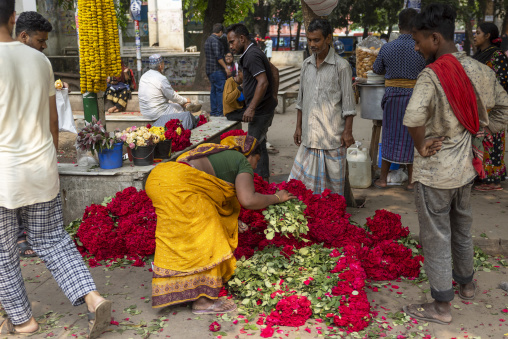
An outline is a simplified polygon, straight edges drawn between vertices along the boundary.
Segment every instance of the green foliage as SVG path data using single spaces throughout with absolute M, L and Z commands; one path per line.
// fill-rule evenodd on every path
M 489 256 L 483 252 L 483 250 L 479 247 L 475 246 L 474 249 L 474 266 L 475 270 L 479 270 L 480 269 L 486 272 L 490 272 L 492 270 L 499 270 L 488 260 Z
M 121 0 L 119 1 L 114 1 L 118 27 L 124 30 L 126 29 L 129 21 L 129 13 L 130 1 L 128 0 Z
M 227 26 L 236 23 L 243 21 L 248 15 L 254 11 L 254 5 L 258 0 L 227 0 L 226 4 L 226 8 L 223 25 Z M 186 18 L 187 21 L 203 22 L 205 12 L 208 6 L 208 0 L 183 0 L 183 7 Z
M 304 214 L 306 207 L 304 203 L 299 200 L 293 199 L 277 205 L 271 205 L 262 213 L 268 222 L 267 229 L 264 231 L 267 239 L 272 240 L 277 232 L 288 237 L 292 234 L 296 239 L 300 239 L 300 234 L 307 234 L 309 229 L 307 220 Z
M 250 315 L 264 312 L 268 314 L 276 305 L 279 298 L 272 298 L 271 294 L 280 290 L 294 291 L 299 295 L 307 297 L 312 302 L 313 317 L 321 318 L 327 321 L 326 314 L 335 312 L 340 303 L 340 298 L 328 297 L 325 293 L 331 293 L 332 287 L 337 285 L 338 275 L 329 273 L 335 266 L 340 257 L 330 257 L 331 250 L 316 244 L 309 247 L 305 247 L 298 250 L 288 259 L 280 253 L 281 249 L 276 247 L 269 247 L 257 252 L 249 260 L 238 260 L 234 278 L 228 282 L 228 290 L 236 295 L 237 299 L 242 301 L 239 307 L 239 313 Z M 303 283 L 310 277 L 314 279 L 307 285 Z M 257 305 L 258 299 L 262 303 Z
M 79 227 L 81 224 L 82 220 L 81 218 L 77 218 L 69 224 L 70 225 L 65 226 L 65 231 L 70 235 L 72 240 L 75 240 Z M 79 242 L 79 239 L 76 239 L 77 242 Z

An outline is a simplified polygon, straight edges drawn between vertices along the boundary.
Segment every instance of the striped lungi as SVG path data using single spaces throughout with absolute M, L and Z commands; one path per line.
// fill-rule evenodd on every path
M 337 149 L 328 150 L 308 148 L 301 144 L 297 154 L 288 180 L 295 179 L 302 181 L 308 189 L 312 190 L 316 194 L 320 194 L 326 189 L 330 189 L 333 193 L 337 193 L 343 195 L 344 191 L 346 168 L 346 147 L 341 147 Z
M 403 120 L 406 108 L 411 97 L 413 89 L 409 88 L 403 88 L 387 87 L 382 101 L 383 115 L 382 140 L 382 159 L 392 163 L 405 164 L 412 164 L 414 155 L 414 144 L 406 126 L 403 125 Z

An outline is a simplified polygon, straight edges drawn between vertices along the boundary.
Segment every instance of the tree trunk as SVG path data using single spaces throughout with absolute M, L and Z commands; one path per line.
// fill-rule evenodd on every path
M 277 44 L 276 51 L 279 51 L 280 39 L 281 28 L 282 22 L 280 21 L 278 22 L 277 37 Z
M 465 33 L 464 50 L 468 56 L 469 54 L 470 56 L 471 46 L 474 54 L 476 51 L 476 47 L 474 44 L 473 26 L 471 22 L 471 20 L 465 20 Z
M 221 23 L 224 21 L 224 17 L 226 6 L 226 1 L 218 0 L 208 0 L 208 6 L 205 12 L 203 26 L 203 34 L 200 49 L 200 55 L 193 86 L 192 87 L 193 90 L 210 90 L 210 84 L 206 72 L 206 59 L 204 47 L 206 39 L 210 36 L 214 23 Z
M 306 31 L 308 30 L 308 27 L 310 23 L 313 19 L 320 18 L 326 19 L 326 17 L 319 16 L 315 14 L 312 10 L 306 3 L 304 0 L 301 0 L 302 9 L 303 19 Z
M 290 41 L 289 47 L 290 49 L 288 50 L 292 51 L 293 50 L 291 42 L 292 42 L 292 36 L 291 23 L 291 19 L 288 24 L 289 24 Z
M 301 32 L 302 23 L 300 22 L 298 22 L 296 38 L 296 43 L 295 50 L 298 51 L 299 49 L 299 43 Z
M 363 38 L 364 39 L 366 39 L 368 36 L 369 31 L 369 27 L 365 25 L 364 25 Z
M 265 23 L 266 23 L 265 19 L 264 6 L 264 0 L 259 0 L 258 3 L 254 4 L 254 14 L 253 12 L 254 18 L 253 33 L 265 37 L 262 33 L 262 28 Z

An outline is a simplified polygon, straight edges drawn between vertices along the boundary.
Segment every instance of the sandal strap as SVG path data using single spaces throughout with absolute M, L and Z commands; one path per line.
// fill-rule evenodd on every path
M 96 316 L 95 312 L 87 312 L 87 316 L 89 321 L 95 320 Z

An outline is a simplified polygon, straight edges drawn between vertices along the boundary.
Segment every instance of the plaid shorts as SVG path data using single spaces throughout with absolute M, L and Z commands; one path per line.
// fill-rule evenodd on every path
M 21 214 L 22 223 L 26 226 L 27 238 L 36 254 L 42 259 L 64 293 L 74 306 L 84 304 L 84 296 L 97 289 L 88 269 L 70 237 L 64 229 L 61 198 L 59 194 L 55 199 L 48 202 L 34 204 L 15 209 L 0 208 L 0 302 L 11 320 L 16 325 L 21 324 L 27 321 L 32 317 L 32 313 L 20 268 L 19 253 L 17 246 L 18 226 L 17 212 Z

